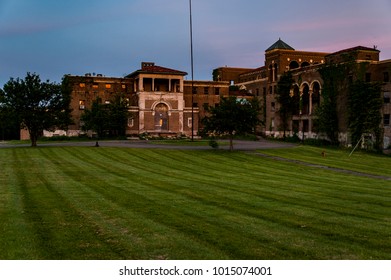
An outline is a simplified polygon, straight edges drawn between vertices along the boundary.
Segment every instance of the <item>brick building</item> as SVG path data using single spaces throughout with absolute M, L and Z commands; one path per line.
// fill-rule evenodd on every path
M 146 133 L 150 135 L 166 137 L 184 135 L 188 136 L 197 135 L 201 119 L 205 114 L 203 105 L 207 104 L 213 106 L 219 103 L 221 96 L 228 96 L 229 82 L 197 81 L 185 81 L 186 72 L 158 66 L 151 62 L 143 62 L 140 69 L 133 72 L 123 78 L 109 77 L 87 74 L 83 76 L 76 76 L 68 75 L 72 88 L 72 96 L 71 107 L 73 108 L 72 115 L 75 124 L 69 127 L 69 131 L 58 131 L 54 133 L 75 136 L 89 132 L 82 131 L 80 119 L 85 110 L 91 108 L 93 102 L 98 99 L 103 103 L 109 103 L 114 95 L 119 93 L 127 99 L 131 116 L 128 121 L 126 135 L 137 135 Z M 193 88 L 193 99 L 191 94 Z M 45 134 L 50 136 L 50 132 Z
M 382 111 L 383 118 L 382 127 L 384 131 L 384 146 L 389 147 L 391 136 L 390 118 L 391 106 L 390 102 L 391 82 L 390 78 L 391 66 L 391 60 L 379 61 L 379 55 L 380 51 L 375 48 L 369 48 L 360 46 L 332 53 L 297 51 L 280 39 L 265 51 L 265 65 L 258 68 L 240 72 L 238 68 L 222 67 L 214 70 L 214 77 L 222 78 L 227 77 L 227 82 L 235 81 L 236 86 L 247 91 L 250 95 L 257 96 L 264 106 L 263 119 L 265 123 L 263 133 L 268 136 L 281 137 L 283 133 L 281 129 L 281 121 L 278 113 L 279 105 L 276 99 L 277 85 L 280 76 L 286 71 L 291 71 L 295 82 L 291 90 L 292 97 L 297 99 L 301 104 L 297 109 L 290 121 L 289 135 L 297 133 L 300 138 L 316 138 L 322 136 L 317 134 L 314 125 L 315 111 L 322 101 L 322 93 L 323 81 L 319 72 L 320 67 L 326 63 L 336 64 L 343 63 L 346 56 L 352 57 L 358 63 L 364 62 L 368 64 L 366 76 L 366 81 L 376 81 L 382 83 L 382 92 L 384 99 Z M 342 102 L 338 105 L 339 126 L 340 132 L 339 139 L 342 144 L 350 144 L 347 118 L 346 103 Z

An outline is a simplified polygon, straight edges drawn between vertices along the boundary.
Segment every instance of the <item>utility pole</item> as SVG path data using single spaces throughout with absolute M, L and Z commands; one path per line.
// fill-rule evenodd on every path
M 191 58 L 191 109 L 192 107 L 191 114 L 191 119 L 192 117 L 191 126 L 191 141 L 194 141 L 194 105 L 193 107 L 194 101 L 194 68 L 193 49 L 193 41 L 192 14 L 192 4 L 191 0 L 189 0 L 190 16 L 190 38 Z

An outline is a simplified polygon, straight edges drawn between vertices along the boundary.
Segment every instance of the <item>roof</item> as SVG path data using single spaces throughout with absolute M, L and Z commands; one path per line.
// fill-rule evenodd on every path
M 280 39 L 276 42 L 265 51 L 266 52 L 278 49 L 291 50 L 296 50 L 290 46 L 279 38 Z
M 142 68 L 126 76 L 128 78 L 136 76 L 140 74 L 160 74 L 175 75 L 179 75 L 183 76 L 187 75 L 187 72 L 185 72 L 168 68 L 155 65 L 155 63 L 152 63 L 142 62 Z
M 371 48 L 362 46 L 357 46 L 355 47 L 346 49 L 335 52 L 328 55 L 329 56 L 336 55 L 349 52 L 362 51 L 369 51 L 381 53 L 379 52 L 381 51 L 375 48 Z

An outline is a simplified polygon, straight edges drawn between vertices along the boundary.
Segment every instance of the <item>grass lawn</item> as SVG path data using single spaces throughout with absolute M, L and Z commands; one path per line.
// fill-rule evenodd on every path
M 0 259 L 391 259 L 391 181 L 362 177 L 265 158 L 242 152 L 214 151 L 180 151 L 148 149 L 74 147 L 45 147 L 31 148 L 22 147 L 11 149 L 0 149 Z M 330 150 L 323 159 L 317 150 L 299 148 L 268 152 L 310 161 L 329 160 L 335 164 L 354 169 L 361 163 L 371 168 L 369 172 L 388 174 L 391 158 L 364 154 L 354 154 L 349 160 Z

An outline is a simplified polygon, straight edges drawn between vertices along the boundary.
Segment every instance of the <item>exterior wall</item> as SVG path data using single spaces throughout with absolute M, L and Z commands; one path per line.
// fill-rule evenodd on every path
M 240 82 L 240 75 L 247 72 L 254 70 L 255 69 L 249 68 L 241 68 L 229 67 L 225 66 L 227 67 L 221 67 L 214 70 L 214 80 L 217 81 L 226 81 L 235 83 L 235 84 Z
M 124 94 L 130 101 L 131 105 L 135 105 L 135 97 L 133 91 L 133 83 L 131 79 L 97 76 L 93 76 L 87 73 L 86 76 L 68 76 L 70 82 L 72 87 L 72 97 L 70 107 L 71 105 L 72 111 L 71 115 L 75 124 L 70 126 L 66 134 L 69 136 L 77 136 L 86 133 L 81 130 L 82 123 L 81 125 L 80 119 L 85 110 L 86 109 L 90 109 L 94 101 L 99 98 L 103 103 L 109 101 L 115 94 L 120 93 Z
M 149 73 L 140 71 L 126 78 L 110 78 L 98 76 L 68 76 L 72 86 L 72 98 L 71 102 L 72 116 L 75 124 L 69 127 L 69 131 L 60 133 L 70 136 L 75 136 L 86 133 L 82 131 L 80 119 L 85 110 L 91 108 L 93 102 L 99 97 L 102 103 L 109 99 L 116 93 L 123 93 L 130 102 L 129 111 L 132 115 L 132 119 L 129 119 L 126 134 L 131 135 L 146 133 L 151 135 L 170 136 L 185 135 L 189 136 L 198 134 L 201 119 L 205 115 L 204 104 L 214 106 L 219 103 L 221 96 L 228 96 L 229 82 L 193 81 L 197 92 L 193 96 L 193 105 L 191 92 L 192 82 L 183 80 L 183 72 L 173 73 Z M 47 137 L 53 135 L 46 132 Z
M 201 129 L 201 119 L 205 116 L 205 112 L 204 105 L 215 106 L 220 103 L 220 97 L 229 97 L 229 82 L 223 82 L 201 81 L 185 81 L 184 88 L 184 98 L 186 106 L 186 111 L 188 112 L 184 120 L 186 129 L 191 130 L 191 126 L 187 125 L 191 123 L 191 105 L 193 102 L 193 108 L 197 115 L 194 121 L 195 130 Z M 193 101 L 192 99 L 192 83 L 194 89 Z
M 391 128 L 390 124 L 391 106 L 390 100 L 391 92 L 391 60 L 379 61 L 379 50 L 363 47 L 356 47 L 331 54 L 316 52 L 297 51 L 289 49 L 273 49 L 265 52 L 265 66 L 239 74 L 237 86 L 248 93 L 258 97 L 264 108 L 263 117 L 265 124 L 263 132 L 266 136 L 281 137 L 283 133 L 281 129 L 281 121 L 278 113 L 279 105 L 276 99 L 277 84 L 280 77 L 287 70 L 291 70 L 295 84 L 291 92 L 302 104 L 301 111 L 299 107 L 291 120 L 288 135 L 298 134 L 299 138 L 310 138 L 325 137 L 316 133 L 315 120 L 316 107 L 321 104 L 323 82 L 318 70 L 325 62 L 332 63 L 341 63 L 351 58 L 359 62 L 369 62 L 367 77 L 372 81 L 383 82 L 383 89 L 384 104 L 382 109 L 384 134 L 384 144 L 385 148 L 391 144 Z M 337 112 L 338 110 L 340 132 L 339 139 L 341 143 L 348 144 L 350 140 L 348 128 L 347 93 L 342 93 L 339 98 Z

